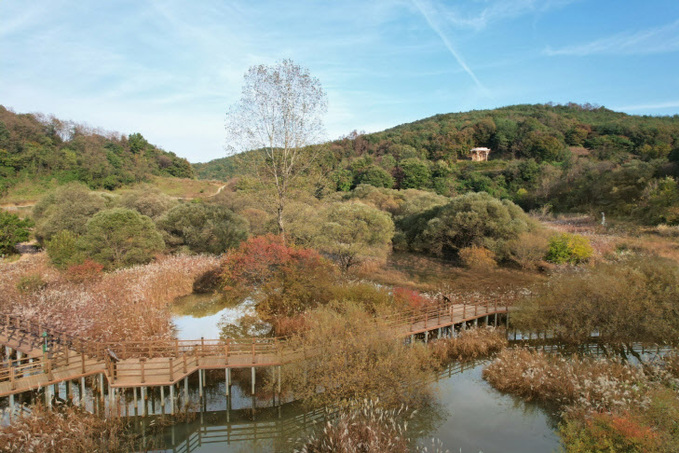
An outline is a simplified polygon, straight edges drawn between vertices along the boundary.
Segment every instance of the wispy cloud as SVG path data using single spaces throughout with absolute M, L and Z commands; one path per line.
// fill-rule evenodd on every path
M 543 52 L 549 56 L 583 56 L 607 54 L 618 55 L 640 55 L 675 52 L 679 51 L 679 20 L 672 23 L 632 33 L 626 32 L 603 38 L 588 43 L 555 49 L 548 48 Z
M 567 6 L 581 0 L 492 0 L 487 2 L 462 2 L 462 6 L 448 5 L 438 11 L 442 19 L 456 27 L 480 30 L 484 29 L 493 23 L 510 20 L 529 14 L 542 13 Z
M 675 108 L 679 108 L 679 100 L 672 100 L 674 101 L 669 101 L 654 103 L 641 104 L 613 107 L 614 110 L 627 111 L 647 111 L 667 109 Z
M 440 38 L 448 50 L 462 68 L 472 79 L 481 91 L 488 96 L 490 96 L 490 91 L 484 86 L 453 45 L 447 35 L 443 30 L 443 24 L 440 24 L 436 18 L 436 13 L 431 6 L 431 5 L 421 0 L 414 0 L 414 3 L 425 19 L 431 28 Z

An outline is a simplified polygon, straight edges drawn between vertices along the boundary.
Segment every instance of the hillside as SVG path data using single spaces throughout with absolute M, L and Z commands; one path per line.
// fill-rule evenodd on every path
M 194 172 L 188 161 L 148 143 L 139 132 L 128 136 L 105 132 L 72 122 L 34 114 L 18 114 L 0 105 L 0 199 L 6 202 L 13 189 L 21 189 L 22 195 L 16 199 L 27 200 L 36 199 L 47 189 L 71 181 L 81 181 L 91 188 L 112 190 L 123 186 L 150 180 L 151 176 L 194 177 Z
M 319 164 L 322 173 L 327 175 L 323 192 L 350 191 L 362 184 L 391 189 L 424 189 L 448 196 L 471 191 L 485 191 L 498 198 L 509 198 L 527 209 L 540 208 L 557 211 L 600 212 L 650 223 L 679 223 L 679 194 L 675 177 L 679 174 L 676 163 L 679 159 L 679 116 L 669 117 L 635 116 L 585 104 L 550 105 L 519 105 L 493 109 L 439 115 L 372 134 L 355 133 L 325 145 L 329 150 Z M 254 152 L 195 165 L 197 177 L 225 180 L 235 176 L 252 176 Z M 488 162 L 470 162 L 469 151 L 475 147 L 487 147 L 492 150 Z

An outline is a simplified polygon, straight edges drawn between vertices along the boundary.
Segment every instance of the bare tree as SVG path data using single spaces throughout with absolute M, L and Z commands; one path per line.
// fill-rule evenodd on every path
M 228 139 L 227 148 L 233 152 L 253 150 L 262 150 L 264 156 L 263 169 L 271 178 L 275 187 L 279 233 L 285 238 L 285 228 L 283 214 L 290 184 L 314 162 L 320 151 L 319 147 L 308 147 L 321 139 L 323 131 L 323 116 L 327 110 L 327 102 L 326 95 L 318 79 L 311 76 L 308 70 L 287 59 L 270 66 L 260 65 L 251 67 L 245 75 L 241 99 L 228 110 L 226 127 Z

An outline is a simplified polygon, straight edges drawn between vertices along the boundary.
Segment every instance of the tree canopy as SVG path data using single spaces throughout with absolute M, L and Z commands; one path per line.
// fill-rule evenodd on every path
M 149 217 L 142 215 L 135 211 L 124 208 L 114 208 L 99 212 L 87 221 L 85 234 L 79 238 L 80 247 L 89 257 L 110 269 L 137 264 L 147 263 L 158 253 L 164 249 L 164 244 L 161 234 L 157 231 L 153 222 Z
M 249 226 L 246 220 L 229 209 L 223 206 L 201 203 L 187 203 L 178 205 L 166 213 L 158 222 L 158 227 L 165 232 L 165 240 L 168 245 L 176 248 L 184 246 L 197 253 L 207 253 L 220 254 L 231 248 L 238 246 L 243 240 L 247 239 Z
M 15 245 L 20 242 L 27 241 L 30 234 L 30 227 L 33 227 L 33 222 L 29 219 L 21 219 L 16 215 L 0 210 L 0 255 L 16 254 Z
M 320 139 L 323 128 L 322 119 L 327 109 L 326 95 L 319 80 L 311 75 L 308 70 L 296 64 L 291 60 L 283 60 L 273 65 L 259 65 L 251 67 L 245 75 L 241 99 L 229 109 L 227 116 L 227 131 L 230 147 L 234 150 L 253 150 L 258 149 L 263 151 L 263 161 L 261 167 L 266 175 L 271 179 L 276 190 L 277 215 L 279 232 L 284 236 L 285 230 L 283 213 L 290 185 L 298 175 L 311 166 L 321 148 L 306 148 Z

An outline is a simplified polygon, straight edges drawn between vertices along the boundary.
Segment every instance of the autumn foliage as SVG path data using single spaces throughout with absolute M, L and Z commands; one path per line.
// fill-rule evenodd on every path
M 240 248 L 229 255 L 223 264 L 223 274 L 224 288 L 228 291 L 246 291 L 251 294 L 257 292 L 263 297 L 258 305 L 258 312 L 265 318 L 269 319 L 280 316 L 293 316 L 318 305 L 329 301 L 327 288 L 333 284 L 336 269 L 315 250 L 288 246 L 283 241 L 279 236 L 266 235 L 251 238 L 241 244 Z

